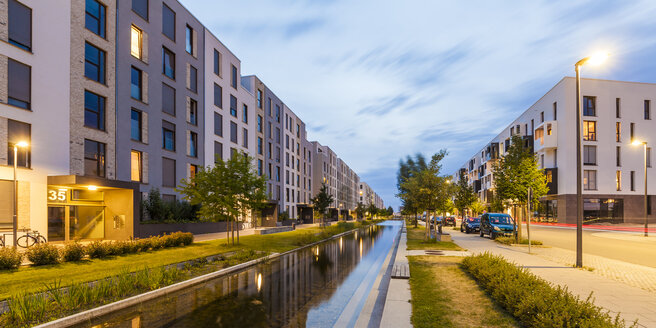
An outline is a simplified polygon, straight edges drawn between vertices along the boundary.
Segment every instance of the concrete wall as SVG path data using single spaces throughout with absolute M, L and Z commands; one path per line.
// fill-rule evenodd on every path
M 197 223 L 140 223 L 135 226 L 135 236 L 139 238 L 144 238 L 166 234 L 179 231 L 190 232 L 194 234 L 217 233 L 226 231 L 228 226 L 226 222 L 201 222 Z M 244 229 L 243 225 L 239 228 Z

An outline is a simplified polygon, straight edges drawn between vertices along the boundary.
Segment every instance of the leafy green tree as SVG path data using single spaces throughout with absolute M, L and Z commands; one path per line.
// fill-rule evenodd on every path
M 315 197 L 311 199 L 312 204 L 313 202 L 314 207 L 321 219 L 321 223 L 323 224 L 325 220 L 325 214 L 328 207 L 332 204 L 334 200 L 332 194 L 331 196 L 328 190 L 328 186 L 323 182 L 319 191 Z
M 369 215 L 372 219 L 376 216 L 378 208 L 374 205 L 376 204 L 371 203 L 367 208 L 367 213 L 368 211 Z
M 539 167 L 537 157 L 524 145 L 521 137 L 514 135 L 511 140 L 510 146 L 507 150 L 505 156 L 501 156 L 493 165 L 493 173 L 496 197 L 500 201 L 505 201 L 509 202 L 514 206 L 525 207 L 528 203 L 528 189 L 532 188 L 532 196 L 531 203 L 537 204 L 540 198 L 547 194 L 548 190 L 545 173 Z M 521 239 L 521 222 L 517 222 L 519 218 L 517 216 L 516 222 L 518 234 L 516 238 Z
M 425 157 L 421 153 L 417 153 L 414 158 L 407 156 L 406 160 L 399 160 L 399 171 L 397 174 L 397 186 L 398 192 L 397 197 L 401 198 L 403 210 L 407 214 L 415 214 L 414 224 L 415 228 L 417 227 L 418 213 L 423 211 L 424 209 L 420 207 L 419 200 L 417 199 L 418 193 L 408 189 L 414 186 L 409 182 L 409 179 L 428 167 Z
M 364 218 L 364 217 L 366 210 L 363 203 L 359 201 L 355 209 L 356 214 L 358 219 Z
M 241 217 L 245 217 L 248 213 L 261 208 L 266 200 L 266 180 L 258 175 L 252 166 L 252 158 L 245 154 L 233 155 L 227 162 L 218 157 L 215 164 L 199 170 L 193 178 L 182 180 L 178 191 L 184 195 L 184 199 L 188 201 L 193 205 L 201 205 L 198 214 L 205 221 L 225 221 L 229 222 L 232 235 L 232 243 L 235 244 L 235 227 L 237 231 L 237 243 L 239 243 L 238 225 Z
M 387 215 L 390 216 L 394 215 L 394 211 L 392 207 L 393 206 L 388 206 L 387 211 Z
M 470 203 L 469 208 L 472 212 L 472 215 L 475 216 L 482 214 L 486 209 L 486 206 L 482 203 L 480 201 L 476 200 L 471 205 Z
M 454 201 L 454 205 L 460 213 L 460 217 L 464 219 L 464 215 L 465 209 L 469 208 L 477 199 L 477 197 L 472 187 L 468 185 L 466 178 L 462 173 L 460 176 L 458 182 L 455 186 Z

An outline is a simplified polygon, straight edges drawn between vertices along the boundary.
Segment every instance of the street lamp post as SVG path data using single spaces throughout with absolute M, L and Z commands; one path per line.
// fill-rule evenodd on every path
M 576 78 L 576 153 L 576 164 L 577 170 L 576 174 L 577 188 L 577 214 L 576 245 L 576 267 L 582 267 L 582 236 L 583 214 L 582 183 L 582 166 L 581 155 L 582 151 L 581 142 L 582 115 L 581 94 L 581 86 L 580 73 L 581 67 L 585 64 L 591 64 L 596 65 L 600 64 L 606 59 L 608 55 L 604 53 L 600 53 L 580 60 L 575 64 Z
M 632 145 L 643 145 L 644 159 L 644 216 L 644 237 L 648 237 L 648 196 L 647 173 L 647 141 L 641 142 L 636 140 L 632 142 Z
M 14 190 L 13 194 L 14 198 L 13 215 L 13 220 L 12 224 L 13 230 L 13 247 L 16 248 L 17 246 L 17 227 L 18 223 L 17 214 L 18 201 L 17 197 L 18 191 L 17 172 L 18 152 L 18 147 L 23 148 L 28 146 L 27 142 L 22 141 L 17 143 L 13 146 L 14 153 L 13 162 Z

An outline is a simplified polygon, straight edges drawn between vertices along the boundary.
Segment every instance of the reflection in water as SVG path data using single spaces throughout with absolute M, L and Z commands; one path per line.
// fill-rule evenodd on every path
M 98 325 L 104 327 L 277 327 L 332 326 L 348 304 L 358 309 L 365 300 L 351 300 L 356 290 L 370 287 L 384 259 L 391 247 L 400 227 L 399 222 L 389 222 L 379 226 L 373 226 L 319 245 L 282 256 L 269 262 L 250 267 L 239 272 L 220 277 L 144 303 L 129 309 L 121 310 L 77 327 L 90 327 Z

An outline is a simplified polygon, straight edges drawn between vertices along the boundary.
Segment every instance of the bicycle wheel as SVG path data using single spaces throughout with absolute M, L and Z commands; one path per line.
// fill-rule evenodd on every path
M 47 241 L 45 237 L 41 235 L 40 235 L 35 239 L 37 239 L 37 243 L 47 243 Z
M 24 248 L 27 248 L 32 246 L 36 243 L 36 239 L 34 237 L 26 235 L 19 237 L 17 241 L 17 246 Z

